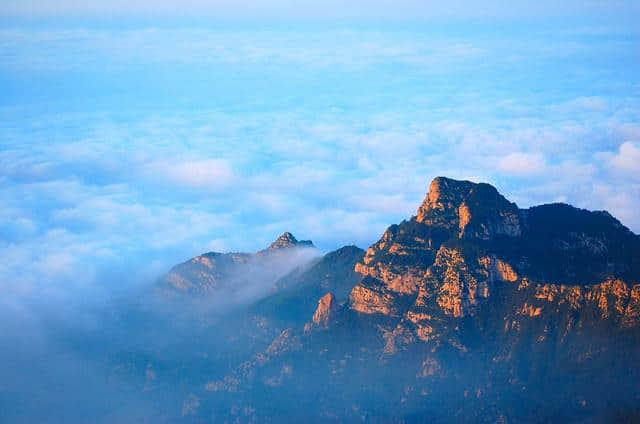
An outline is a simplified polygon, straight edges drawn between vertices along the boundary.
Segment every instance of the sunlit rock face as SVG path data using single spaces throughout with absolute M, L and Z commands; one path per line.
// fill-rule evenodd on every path
M 489 297 L 488 274 L 485 269 L 479 266 L 475 269 L 467 264 L 459 250 L 441 247 L 434 263 L 427 272 L 426 286 L 433 288 L 436 293 L 435 301 L 445 313 L 457 317 L 462 317 L 466 315 L 473 315 L 475 308 L 480 300 Z
M 336 308 L 336 303 L 335 296 L 329 292 L 319 299 L 317 308 L 312 318 L 312 324 L 320 328 L 326 328 L 328 327 L 335 312 Z
M 386 315 L 397 315 L 399 311 L 396 304 L 396 297 L 393 291 L 388 290 L 382 281 L 371 278 L 365 278 L 359 284 L 355 286 L 351 292 L 350 299 L 351 308 L 357 312 L 369 314 L 378 313 Z
M 584 286 L 580 285 L 548 284 L 522 285 L 518 287 L 518 292 L 525 301 L 517 310 L 516 315 L 521 315 L 532 317 L 555 315 L 560 311 L 569 315 L 578 327 L 588 325 L 584 320 L 592 320 L 607 321 L 620 327 L 635 326 L 640 326 L 638 311 L 639 302 L 640 284 L 633 285 L 617 279 L 609 279 L 597 284 Z
M 465 257 L 469 255 L 454 247 L 450 248 L 442 246 L 446 241 L 477 240 L 483 242 L 499 236 L 514 238 L 522 235 L 520 212 L 515 204 L 508 201 L 491 186 L 439 177 L 433 180 L 425 200 L 411 220 L 389 227 L 380 240 L 368 249 L 363 261 L 356 265 L 356 271 L 380 282 L 376 284 L 361 284 L 354 289 L 352 308 L 367 313 L 390 311 L 396 310 L 387 303 L 395 294 L 417 295 L 420 291 L 439 294 L 434 298 L 442 309 L 455 316 L 459 317 L 472 313 L 479 300 L 488 297 L 491 282 L 497 278 L 514 281 L 516 277 L 513 267 L 489 252 L 483 257 L 473 257 L 469 266 Z
M 520 210 L 489 185 L 438 177 L 430 184 L 429 191 L 416 216 L 388 228 L 379 241 L 371 246 L 354 269 L 364 277 L 351 291 L 350 308 L 357 313 L 382 315 L 399 319 L 395 329 L 383 331 L 387 352 L 396 351 L 399 345 L 419 341 L 425 342 L 448 338 L 447 329 L 457 327 L 450 320 L 472 317 L 488 309 L 503 308 L 496 313 L 508 316 L 535 318 L 550 313 L 563 313 L 566 305 L 575 313 L 595 314 L 603 319 L 613 319 L 618 325 L 631 326 L 638 324 L 637 288 L 634 284 L 640 274 L 637 257 L 640 253 L 638 238 L 607 213 L 579 210 L 566 205 L 549 205 Z M 490 301 L 496 290 L 501 293 L 500 303 Z M 505 304 L 504 296 L 511 300 Z
M 517 236 L 521 235 L 520 214 L 516 205 L 507 200 L 493 187 L 487 184 L 477 184 L 466 181 L 459 181 L 442 177 L 438 177 L 432 181 L 426 198 L 418 210 L 416 220 L 421 223 L 450 230 L 457 230 L 459 238 L 479 238 L 488 239 L 497 235 Z

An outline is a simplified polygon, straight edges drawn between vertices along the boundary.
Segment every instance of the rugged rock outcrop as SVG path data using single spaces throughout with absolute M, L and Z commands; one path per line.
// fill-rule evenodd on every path
M 350 300 L 351 308 L 358 312 L 370 314 L 377 313 L 386 315 L 397 316 L 398 312 L 397 303 L 398 296 L 395 292 L 388 290 L 382 281 L 372 278 L 365 278 L 357 285 L 353 289 L 350 296 Z
M 318 302 L 318 306 L 312 318 L 313 324 L 319 327 L 323 328 L 327 328 L 329 324 L 333 314 L 336 308 L 335 299 L 334 295 L 329 292 L 321 298 Z
M 327 293 L 319 299 L 317 307 L 312 317 L 312 321 L 306 324 L 304 328 L 305 332 L 310 331 L 315 328 L 323 329 L 327 329 L 336 312 L 337 306 L 335 297 L 331 292 Z
M 439 177 L 433 180 L 425 200 L 411 220 L 390 227 L 378 242 L 368 249 L 364 258 L 354 269 L 365 276 L 351 292 L 350 309 L 362 313 L 402 317 L 400 335 L 410 330 L 415 340 L 429 340 L 433 337 L 432 316 L 472 317 L 499 286 L 502 293 L 506 290 L 513 299 L 512 306 L 526 316 L 542 315 L 542 306 L 534 306 L 540 295 L 530 296 L 521 302 L 523 287 L 546 287 L 548 293 L 563 292 L 575 309 L 587 307 L 590 299 L 597 299 L 602 318 L 614 317 L 627 325 L 633 325 L 636 309 L 630 297 L 636 280 L 627 277 L 640 275 L 631 254 L 640 255 L 639 239 L 608 214 L 580 210 L 563 205 L 551 207 L 562 212 L 554 220 L 544 206 L 521 211 L 488 184 L 478 184 Z M 594 255 L 617 251 L 606 263 L 599 258 L 578 273 L 575 263 L 590 262 Z M 556 277 L 558 282 L 548 281 L 544 276 Z M 568 229 L 564 227 L 567 221 L 574 221 Z M 610 279 L 619 277 L 614 285 Z M 580 273 L 583 281 L 575 279 Z M 545 262 L 553 269 L 548 271 Z
M 475 238 L 488 239 L 497 235 L 516 236 L 521 235 L 520 213 L 516 205 L 508 201 L 491 185 L 482 183 L 477 184 L 466 181 L 458 181 L 442 177 L 438 177 L 432 181 L 427 197 L 419 208 L 417 214 L 416 221 L 432 226 L 457 231 L 458 237 L 463 238 Z

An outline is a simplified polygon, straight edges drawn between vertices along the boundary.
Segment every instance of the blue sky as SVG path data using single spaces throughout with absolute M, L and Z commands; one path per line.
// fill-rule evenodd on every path
M 286 229 L 327 251 L 352 242 L 366 248 L 390 225 L 414 214 L 432 178 L 439 175 L 490 182 L 521 207 L 558 200 L 591 209 L 606 209 L 638 234 L 640 227 L 640 31 L 632 26 L 640 17 L 633 2 L 565 2 L 558 8 L 549 3 L 449 2 L 445 5 L 407 1 L 388 7 L 385 2 L 353 3 L 346 9 L 331 1 L 322 8 L 308 3 L 257 1 L 246 11 L 222 1 L 212 3 L 190 0 L 178 9 L 175 1 L 109 2 L 109 6 L 63 1 L 8 1 L 0 10 L 0 292 L 27 292 L 46 283 L 85 284 L 106 279 L 149 280 L 175 262 L 208 250 L 259 250 Z

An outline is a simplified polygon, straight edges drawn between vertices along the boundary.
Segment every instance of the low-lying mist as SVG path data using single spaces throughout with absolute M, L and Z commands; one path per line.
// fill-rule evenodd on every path
M 284 275 L 301 270 L 313 263 L 321 255 L 317 249 L 299 248 L 250 255 L 243 265 L 229 271 L 217 289 L 207 294 L 168 293 L 159 275 L 141 282 L 135 264 L 129 264 L 129 270 L 111 270 L 79 284 L 65 282 L 20 293 L 5 293 L 0 300 L 0 364 L 0 422 L 51 422 L 165 422 L 175 420 L 175 410 L 191 392 L 203 386 L 207 374 L 215 374 L 218 367 L 227 368 L 231 358 L 247 356 L 249 341 L 243 342 L 239 327 L 244 324 L 235 318 L 245 308 L 273 291 L 277 280 Z M 152 387 L 158 373 L 175 375 L 169 380 L 183 382 L 177 386 Z

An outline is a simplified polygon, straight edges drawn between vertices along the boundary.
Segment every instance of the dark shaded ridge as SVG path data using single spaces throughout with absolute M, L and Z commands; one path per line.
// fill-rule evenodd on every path
M 510 244 L 505 240 L 497 240 L 489 247 L 492 251 L 513 262 L 520 272 L 536 280 L 587 285 L 596 283 L 608 278 L 620 278 L 635 281 L 640 281 L 640 237 L 634 234 L 608 213 L 598 211 L 594 212 L 577 208 L 564 204 L 549 204 L 534 207 L 521 211 L 525 224 L 521 239 Z
M 251 309 L 252 313 L 262 314 L 281 322 L 302 323 L 309 320 L 315 310 L 319 298 L 328 292 L 333 293 L 338 303 L 346 301 L 352 288 L 362 277 L 354 271 L 355 264 L 362 259 L 365 251 L 355 246 L 346 246 L 323 256 L 320 260 L 306 270 L 294 272 L 280 279 L 276 284 L 278 288 L 277 292 L 267 298 L 257 302 Z

